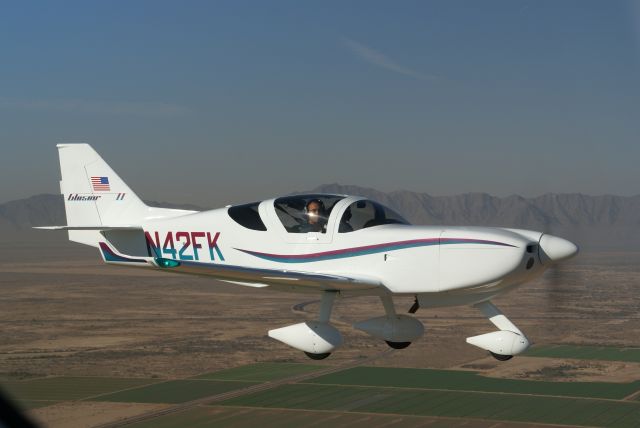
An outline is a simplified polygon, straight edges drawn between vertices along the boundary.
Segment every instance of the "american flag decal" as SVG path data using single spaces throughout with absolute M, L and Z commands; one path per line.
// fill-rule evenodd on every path
M 108 177 L 104 176 L 92 176 L 91 179 L 92 186 L 94 191 L 110 191 L 110 186 Z

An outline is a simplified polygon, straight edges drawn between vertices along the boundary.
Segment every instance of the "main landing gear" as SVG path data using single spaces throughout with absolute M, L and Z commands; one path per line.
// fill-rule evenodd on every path
M 406 348 L 415 340 L 423 335 L 424 331 L 424 327 L 422 323 L 413 317 L 396 313 L 393 301 L 391 295 L 383 294 L 380 298 L 385 310 L 385 316 L 374 318 L 354 324 L 354 327 L 366 332 L 375 337 L 384 340 L 392 349 L 402 349 Z
M 337 291 L 323 291 L 321 297 L 320 312 L 317 321 L 308 321 L 268 331 L 269 336 L 286 344 L 302 351 L 311 359 L 318 360 L 327 358 L 343 342 L 342 337 L 338 330 L 330 324 L 330 318 Z M 410 316 L 396 313 L 391 295 L 385 294 L 380 296 L 386 315 L 357 323 L 354 327 L 384 341 L 393 349 L 403 349 L 407 347 L 424 333 L 424 327 L 421 322 Z
M 397 342 L 385 341 L 389 347 L 393 348 L 394 349 L 404 349 L 411 345 L 412 342 Z
M 328 357 L 334 349 L 341 345 L 343 341 L 340 332 L 334 327 L 329 322 L 334 301 L 338 293 L 337 291 L 323 291 L 321 298 L 320 313 L 317 321 L 309 321 L 269 331 L 268 335 L 273 338 L 302 351 L 310 358 L 316 360 L 320 360 Z
M 322 360 L 330 356 L 332 354 L 330 353 L 318 353 L 304 352 L 310 359 L 315 360 Z
M 321 298 L 320 312 L 318 320 L 318 323 L 325 323 L 329 327 L 333 328 L 337 332 L 340 337 L 340 344 L 342 343 L 342 339 L 339 332 L 336 329 L 329 325 L 332 310 L 335 299 L 337 292 L 324 291 Z M 325 359 L 331 355 L 331 352 L 314 353 L 305 351 L 305 353 L 310 359 L 317 360 L 321 360 Z
M 490 355 L 492 355 L 496 360 L 501 361 L 507 361 L 513 358 L 513 355 L 507 355 L 497 354 L 493 352 L 489 351 Z

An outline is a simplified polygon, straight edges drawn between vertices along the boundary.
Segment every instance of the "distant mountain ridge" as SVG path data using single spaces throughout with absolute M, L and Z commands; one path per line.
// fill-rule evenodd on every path
M 514 195 L 502 198 L 483 193 L 470 193 L 451 196 L 432 196 L 428 194 L 405 191 L 395 191 L 387 193 L 363 187 L 334 184 L 326 184 L 316 187 L 313 192 L 359 195 L 376 200 L 397 210 L 413 222 L 420 224 L 453 225 L 486 225 L 515 227 L 525 225 L 540 227 L 595 225 L 627 225 L 640 226 L 640 195 L 626 197 L 609 195 L 595 196 L 580 194 L 546 194 L 532 199 Z
M 373 189 L 350 185 L 326 184 L 314 188 L 312 192 L 358 195 L 373 199 L 393 208 L 403 215 L 413 224 L 487 226 L 518 228 L 542 231 L 572 239 L 584 249 L 603 250 L 637 250 L 640 246 L 640 195 L 627 197 L 610 195 L 592 196 L 581 194 L 547 194 L 532 198 L 526 198 L 516 195 L 500 198 L 484 193 L 471 193 L 449 196 L 434 196 L 424 193 L 404 191 L 383 192 Z
M 414 224 L 489 226 L 519 228 L 543 231 L 572 239 L 584 249 L 603 250 L 637 250 L 640 243 L 640 195 L 628 197 L 608 195 L 594 196 L 579 194 L 548 194 L 533 198 L 526 198 L 515 195 L 502 198 L 483 193 L 472 193 L 449 196 L 434 196 L 424 193 L 405 191 L 382 192 L 377 190 L 352 185 L 326 184 L 317 187 L 309 192 L 359 195 L 376 200 L 395 209 Z M 62 195 L 43 194 L 0 204 L 0 232 L 4 236 L 17 236 L 26 239 L 39 235 L 28 232 L 33 226 L 66 224 Z M 186 209 L 201 211 L 207 209 L 194 205 L 146 201 L 151 206 Z

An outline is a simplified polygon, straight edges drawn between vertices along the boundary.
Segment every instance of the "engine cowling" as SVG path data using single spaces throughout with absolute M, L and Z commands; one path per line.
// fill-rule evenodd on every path
M 511 331 L 501 330 L 467 338 L 465 342 L 499 355 L 516 355 L 525 351 L 529 348 L 530 344 L 526 336 Z
M 373 318 L 354 324 L 354 328 L 364 331 L 373 336 L 389 342 L 412 342 L 423 335 L 424 331 L 423 323 L 412 317 L 400 314 L 392 317 L 384 316 Z
M 337 329 L 328 323 L 315 321 L 309 321 L 272 330 L 268 332 L 269 337 L 276 339 L 292 347 L 311 354 L 328 354 L 341 345 L 343 341 L 341 334 Z

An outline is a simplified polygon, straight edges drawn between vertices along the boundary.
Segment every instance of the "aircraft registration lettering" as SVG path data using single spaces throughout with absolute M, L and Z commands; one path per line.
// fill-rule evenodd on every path
M 173 235 L 170 232 L 166 237 L 163 244 L 162 249 L 162 253 L 165 254 L 170 254 L 173 259 L 176 259 L 176 251 L 174 245 Z
M 177 257 L 181 260 L 194 260 L 194 256 L 185 254 L 185 252 L 191 244 L 190 236 L 188 232 L 176 232 L 176 241 L 184 241 L 180 250 Z M 195 253 L 195 247 L 194 250 Z
M 183 231 L 174 232 L 170 231 L 161 239 L 160 233 L 156 231 L 154 232 L 145 231 L 145 237 L 149 256 L 162 257 L 169 257 L 175 260 L 200 260 L 201 256 L 207 257 L 202 252 L 203 244 L 202 240 L 206 239 L 206 243 L 208 247 L 209 258 L 212 262 L 218 259 L 221 261 L 225 260 L 217 242 L 221 232 L 210 233 L 212 232 L 195 231 L 191 232 Z
M 202 232 L 192 232 L 191 234 L 191 238 L 193 249 L 195 260 L 199 260 L 199 254 L 198 250 L 202 248 L 202 245 L 197 242 L 196 238 L 201 237 L 199 238 L 204 238 L 206 233 Z M 210 258 L 213 260 L 213 257 Z

